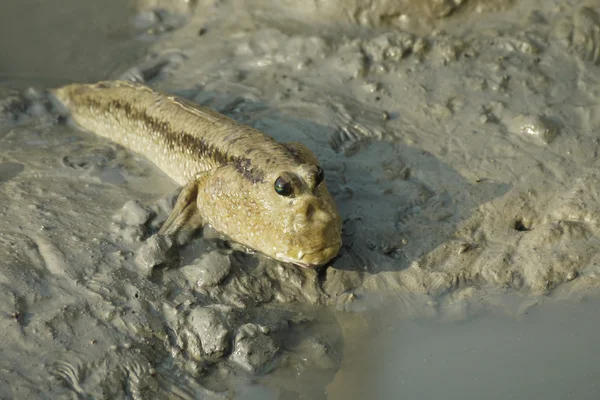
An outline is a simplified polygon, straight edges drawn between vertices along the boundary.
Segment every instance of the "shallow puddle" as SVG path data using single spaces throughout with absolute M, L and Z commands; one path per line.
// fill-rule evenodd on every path
M 571 398 L 582 399 L 596 399 L 600 390 L 600 385 L 595 378 L 600 372 L 600 349 L 597 344 L 597 333 L 600 326 L 600 303 L 597 298 L 581 302 L 547 301 L 517 316 L 499 315 L 490 310 L 485 314 L 454 322 L 433 319 L 415 320 L 395 320 L 392 305 L 369 333 L 352 346 L 347 346 L 344 363 L 336 379 L 328 388 L 330 399 L 376 399 L 540 399 L 555 400 Z M 508 305 L 517 299 L 507 295 L 505 300 Z

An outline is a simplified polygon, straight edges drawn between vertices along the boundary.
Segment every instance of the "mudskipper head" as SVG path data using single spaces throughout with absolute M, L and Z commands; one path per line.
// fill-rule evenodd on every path
M 276 177 L 272 175 L 274 193 L 280 198 L 270 195 L 275 215 L 279 220 L 280 239 L 274 243 L 271 256 L 279 260 L 289 262 L 306 267 L 322 265 L 337 255 L 341 246 L 341 219 L 338 213 L 334 202 L 324 183 L 324 172 L 322 168 L 313 164 L 302 164 L 293 171 L 279 171 Z
M 212 226 L 236 241 L 279 261 L 288 262 L 304 267 L 314 267 L 325 264 L 338 254 L 341 246 L 341 220 L 334 201 L 325 184 L 323 168 L 313 163 L 298 163 L 281 166 L 271 171 L 259 180 L 249 180 L 233 166 L 225 167 L 215 171 L 204 191 L 198 198 L 198 208 Z

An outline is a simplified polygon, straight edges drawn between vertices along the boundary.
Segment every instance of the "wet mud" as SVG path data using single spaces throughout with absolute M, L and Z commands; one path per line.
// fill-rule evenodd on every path
M 419 399 L 418 385 L 427 385 L 435 368 L 416 367 L 412 386 L 397 386 L 390 371 L 408 375 L 422 356 L 459 370 L 468 360 L 444 346 L 465 346 L 461 334 L 480 347 L 479 334 L 499 329 L 497 321 L 508 321 L 518 329 L 535 320 L 530 332 L 542 335 L 559 298 L 571 306 L 556 306 L 556 318 L 574 315 L 572 330 L 586 329 L 587 307 L 569 309 L 597 296 L 600 234 L 598 168 L 598 70 L 600 7 L 581 1 L 371 1 L 333 0 L 308 4 L 262 1 L 153 1 L 108 4 L 101 13 L 90 1 L 52 13 L 39 4 L 27 21 L 48 33 L 48 44 L 31 44 L 27 34 L 16 48 L 2 35 L 0 73 L 0 328 L 4 336 L 0 360 L 0 395 L 9 398 L 229 398 L 286 399 L 387 398 L 397 392 Z M 319 270 L 302 269 L 247 252 L 208 227 L 170 241 L 154 235 L 170 211 L 180 188 L 142 156 L 69 125 L 46 99 L 44 89 L 73 81 L 93 81 L 108 78 L 131 79 L 202 104 L 284 141 L 302 141 L 318 155 L 344 221 L 342 252 L 330 265 Z M 565 373 L 565 381 L 551 383 L 584 396 L 591 387 Z M 504 393 L 518 396 L 538 384 L 533 375 Z M 574 361 L 561 352 L 555 368 L 571 369 Z M 590 337 L 582 336 L 578 350 L 592 344 Z M 16 34 L 15 22 L 0 25 Z M 97 13 L 93 27 L 82 23 Z M 53 15 L 40 23 L 42 12 Z M 551 336 L 547 346 L 558 346 Z

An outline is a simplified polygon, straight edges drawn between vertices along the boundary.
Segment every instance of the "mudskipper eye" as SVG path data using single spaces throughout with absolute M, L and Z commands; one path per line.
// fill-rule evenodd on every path
M 318 186 L 324 179 L 324 173 L 323 169 L 319 166 L 317 166 L 317 172 L 315 176 L 315 186 Z
M 283 178 L 282 177 L 278 177 L 275 182 L 274 184 L 274 188 L 277 193 L 282 196 L 290 196 L 292 193 L 292 187 L 291 183 L 287 181 Z

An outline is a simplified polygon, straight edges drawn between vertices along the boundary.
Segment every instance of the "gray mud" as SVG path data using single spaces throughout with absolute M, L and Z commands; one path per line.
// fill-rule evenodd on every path
M 0 398 L 172 398 L 241 399 L 484 398 L 594 398 L 598 351 L 592 334 L 599 328 L 593 317 L 600 281 L 600 245 L 597 90 L 600 73 L 600 9 L 591 2 L 562 0 L 378 1 L 331 0 L 319 2 L 141 0 L 128 2 L 7 2 L 0 17 L 0 328 Z M 343 250 L 329 267 L 316 271 L 283 265 L 229 243 L 208 227 L 170 240 L 154 235 L 172 207 L 179 188 L 151 163 L 117 145 L 62 123 L 45 99 L 43 88 L 73 81 L 92 81 L 107 78 L 129 78 L 201 103 L 284 141 L 300 140 L 317 153 L 344 220 Z

